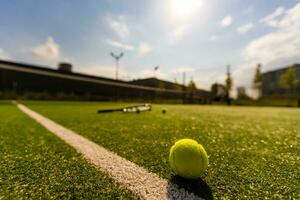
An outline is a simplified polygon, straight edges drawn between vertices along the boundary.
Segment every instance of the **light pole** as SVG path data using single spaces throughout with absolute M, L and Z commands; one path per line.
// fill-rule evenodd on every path
M 182 75 L 183 77 L 181 78 L 183 78 L 182 82 L 183 80 L 182 92 L 183 104 L 187 103 L 186 102 L 186 86 L 185 85 L 186 73 L 184 70 Z
M 122 56 L 123 58 L 124 53 L 122 52 L 121 51 L 120 55 L 115 55 L 115 54 L 111 52 L 110 54 L 114 59 L 115 57 L 116 63 L 116 73 L 115 71 L 116 75 L 116 80 L 118 80 L 118 76 L 119 66 L 119 60 Z
M 186 72 L 184 70 L 182 75 L 183 75 L 182 81 L 183 79 L 183 86 L 185 86 Z

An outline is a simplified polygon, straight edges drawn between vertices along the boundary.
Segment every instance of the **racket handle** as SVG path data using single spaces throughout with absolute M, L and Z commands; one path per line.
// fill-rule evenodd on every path
M 123 111 L 123 109 L 106 109 L 104 110 L 98 110 L 97 113 L 106 113 L 119 111 Z

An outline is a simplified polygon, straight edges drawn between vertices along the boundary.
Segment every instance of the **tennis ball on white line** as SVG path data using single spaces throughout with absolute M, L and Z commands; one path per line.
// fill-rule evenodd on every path
M 170 165 L 173 171 L 178 175 L 184 178 L 193 179 L 199 178 L 204 172 L 207 169 L 208 165 L 208 157 L 206 152 L 202 145 L 197 142 L 197 141 L 190 139 L 182 139 L 178 141 L 171 147 L 170 151 L 169 158 Z

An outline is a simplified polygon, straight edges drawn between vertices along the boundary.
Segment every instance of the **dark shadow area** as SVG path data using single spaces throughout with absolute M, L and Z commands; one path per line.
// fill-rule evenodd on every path
M 203 180 L 201 178 L 192 180 L 182 178 L 182 177 L 176 175 L 171 178 L 170 183 L 177 185 L 180 188 L 182 188 L 189 192 L 194 194 L 199 197 L 208 200 L 213 200 L 213 197 L 212 192 L 208 184 Z M 168 199 L 177 199 L 173 197 L 177 195 L 172 194 L 174 193 L 174 192 L 173 188 L 169 185 L 168 186 Z
M 1 100 L 0 103 L 0 105 L 12 105 L 12 101 L 6 100 Z

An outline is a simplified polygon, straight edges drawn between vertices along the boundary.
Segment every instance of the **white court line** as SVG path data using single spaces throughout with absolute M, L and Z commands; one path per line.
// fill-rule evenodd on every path
M 58 124 L 21 104 L 17 104 L 18 108 L 40 124 L 60 138 L 79 152 L 91 163 L 95 165 L 98 169 L 110 175 L 114 180 L 127 189 L 133 192 L 138 198 L 143 199 L 163 200 L 164 199 L 201 199 L 201 198 L 183 189 L 179 189 L 177 185 L 173 184 L 153 173 L 149 172 L 145 169 L 121 157 L 114 153 L 109 151 L 95 143 Z

